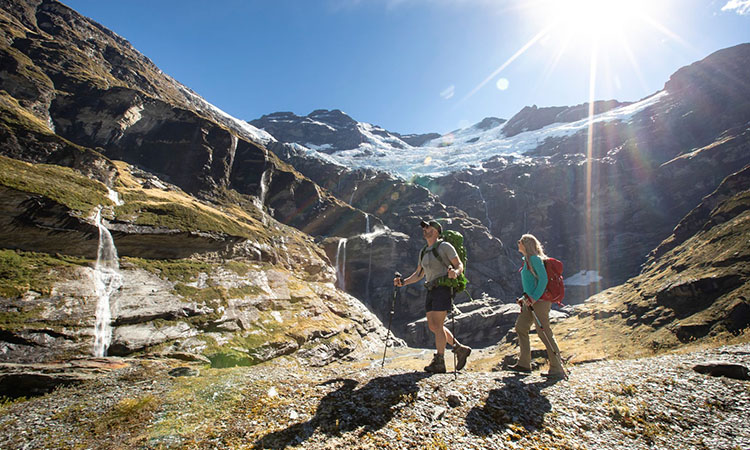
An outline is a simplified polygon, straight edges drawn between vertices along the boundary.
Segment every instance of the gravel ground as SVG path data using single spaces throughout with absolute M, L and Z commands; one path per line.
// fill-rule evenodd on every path
M 701 374 L 693 370 L 694 365 L 717 361 L 750 367 L 750 343 L 687 354 L 677 354 L 633 360 L 605 361 L 572 366 L 568 380 L 548 381 L 536 372 L 525 377 L 509 372 L 471 372 L 435 375 L 380 367 L 376 359 L 372 368 L 344 364 L 310 369 L 288 359 L 249 368 L 219 369 L 201 368 L 197 376 L 173 377 L 166 374 L 177 364 L 163 361 L 129 361 L 128 368 L 115 370 L 92 383 L 59 389 L 46 396 L 6 405 L 0 411 L 0 448 L 306 448 L 313 449 L 364 448 L 511 449 L 515 448 L 604 449 L 750 449 L 750 381 Z

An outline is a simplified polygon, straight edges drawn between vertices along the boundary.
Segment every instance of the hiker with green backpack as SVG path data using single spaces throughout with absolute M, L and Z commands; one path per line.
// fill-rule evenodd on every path
M 420 224 L 426 244 L 420 253 L 417 268 L 410 276 L 404 279 L 400 277 L 394 278 L 394 286 L 400 287 L 415 283 L 426 277 L 427 292 L 425 304 L 428 327 L 435 336 L 436 353 L 432 361 L 424 370 L 433 373 L 446 373 L 444 356 L 446 344 L 450 344 L 456 356 L 455 370 L 461 370 L 465 365 L 467 359 L 471 352 L 471 347 L 460 344 L 453 334 L 446 328 L 444 324 L 448 311 L 452 309 L 453 299 L 456 293 L 465 288 L 467 281 L 463 273 L 464 266 L 455 247 L 445 239 L 441 225 L 436 220 L 422 220 Z M 461 252 L 465 254 L 463 246 L 459 245 Z M 450 236 L 461 235 L 455 232 Z

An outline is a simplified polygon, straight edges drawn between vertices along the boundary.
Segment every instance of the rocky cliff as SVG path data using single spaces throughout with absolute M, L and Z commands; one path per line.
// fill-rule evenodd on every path
M 405 179 L 387 171 L 338 165 L 334 156 L 352 153 L 377 160 L 383 150 L 415 153 L 426 162 L 435 135 L 402 135 L 355 120 L 341 111 L 318 110 L 304 117 L 278 112 L 249 123 L 230 117 L 164 73 L 123 38 L 53 0 L 0 1 L 0 361 L 39 363 L 88 355 L 98 334 L 102 243 L 110 236 L 119 256 L 119 284 L 106 295 L 112 305 L 110 354 L 201 360 L 218 367 L 254 364 L 294 353 L 304 365 L 317 366 L 359 356 L 381 346 L 393 294 L 393 271 L 411 274 L 423 243 L 418 222 L 428 216 L 463 234 L 468 251 L 469 294 L 457 299 L 461 340 L 481 346 L 512 339 L 520 260 L 513 244 L 524 231 L 541 236 L 549 254 L 564 260 L 569 281 L 567 303 L 579 303 L 598 293 L 585 307 L 565 310 L 571 324 L 616 315 L 670 349 L 685 340 L 739 333 L 747 324 L 744 221 L 750 113 L 748 77 L 750 44 L 723 50 L 675 73 L 658 96 L 624 120 L 600 120 L 589 129 L 548 138 L 520 157 L 494 156 L 473 168 Z M 527 108 L 508 121 L 489 117 L 456 140 L 450 148 L 505 136 L 519 136 L 555 123 L 585 119 L 588 105 L 567 108 Z M 432 346 L 423 318 L 423 287 L 415 285 L 398 292 L 392 332 L 414 346 Z M 50 389 L 67 378 L 35 377 L 34 394 Z M 611 101 L 595 103 L 594 110 L 603 113 L 630 105 Z M 610 292 L 627 300 L 610 309 L 606 300 Z M 0 391 L 19 381 L 16 375 L 0 378 Z M 723 254 L 716 264 L 697 245 Z M 601 291 L 630 279 L 615 291 Z
M 680 220 L 728 176 L 750 163 L 746 125 L 748 120 L 746 69 L 740 62 L 750 60 L 750 44 L 725 49 L 677 72 L 650 104 L 624 120 L 597 120 L 592 127 L 591 149 L 587 127 L 576 133 L 546 139 L 523 157 L 499 156 L 484 161 L 479 168 L 453 172 L 448 175 L 416 177 L 412 183 L 368 169 L 350 170 L 315 156 L 315 151 L 289 145 L 277 154 L 344 201 L 380 218 L 390 227 L 409 233 L 403 211 L 419 211 L 439 217 L 451 217 L 451 208 L 476 221 L 472 227 L 457 225 L 468 236 L 470 260 L 478 262 L 479 273 L 470 278 L 481 283 L 472 295 L 477 298 L 483 293 L 506 301 L 518 292 L 514 272 L 520 264 L 514 251 L 501 250 L 488 242 L 513 242 L 527 231 L 541 237 L 549 254 L 564 260 L 569 283 L 566 302 L 576 304 L 607 287 L 622 283 L 638 273 L 648 254 L 667 237 Z M 588 115 L 588 104 L 567 108 L 527 108 L 503 125 L 503 120 L 486 121 L 484 128 L 502 128 L 502 134 L 523 134 L 521 129 L 537 129 L 550 123 L 580 120 Z M 595 113 L 605 113 L 615 108 L 627 108 L 629 104 L 612 101 L 594 103 Z M 464 306 L 468 309 L 498 308 L 502 302 L 480 306 Z M 403 195 L 407 192 L 419 193 L 422 186 L 427 188 L 428 194 Z M 354 270 L 350 273 L 355 285 L 362 285 Z M 725 102 L 729 114 L 718 109 Z M 497 255 L 502 255 L 498 263 L 489 262 Z M 405 202 L 388 200 L 393 195 Z M 303 133 L 296 143 L 306 142 Z M 367 256 L 358 266 L 369 264 Z M 417 214 L 406 214 L 411 221 Z
M 750 228 L 750 165 L 729 176 L 695 208 L 687 214 L 674 230 L 650 255 L 639 274 L 623 284 L 605 290 L 587 299 L 586 303 L 572 308 L 572 316 L 556 325 L 555 332 L 570 340 L 568 351 L 585 358 L 606 355 L 632 356 L 649 354 L 697 343 L 707 344 L 735 339 L 745 340 L 750 320 L 750 302 L 747 295 L 750 278 Z M 582 338 L 586 345 L 579 345 Z
M 679 70 L 665 86 L 665 95 L 656 103 L 633 116 L 629 122 L 606 122 L 593 125 L 592 147 L 587 149 L 588 131 L 583 131 L 568 137 L 548 140 L 531 153 L 534 157 L 522 160 L 499 157 L 484 164 L 481 170 L 467 170 L 446 176 L 425 179 L 423 183 L 447 205 L 459 205 L 471 216 L 480 219 L 500 241 L 508 241 L 527 231 L 541 237 L 551 254 L 565 261 L 567 278 L 579 272 L 597 271 L 602 280 L 583 289 L 574 288 L 572 302 L 579 302 L 603 287 L 619 284 L 637 273 L 647 254 L 671 233 L 672 228 L 725 178 L 749 163 L 747 124 L 750 120 L 750 108 L 745 100 L 750 93 L 747 82 L 747 68 L 739 61 L 750 61 L 750 43 L 719 51 L 695 64 Z
M 142 354 L 202 358 L 218 367 L 253 364 L 293 352 L 317 365 L 370 349 L 385 333 L 379 321 L 356 299 L 335 288 L 335 269 L 311 236 L 350 236 L 364 230 L 367 215 L 341 202 L 275 156 L 267 147 L 277 142 L 271 136 L 226 115 L 165 74 L 120 37 L 56 1 L 0 2 L 0 56 L 3 62 L 0 72 L 0 192 L 0 244 L 2 255 L 0 358 L 4 361 L 36 363 L 92 355 L 99 299 L 97 253 L 101 254 L 102 226 L 109 231 L 119 256 L 121 282 L 110 295 L 113 331 L 108 354 L 121 355 Z M 52 377 L 40 390 L 49 389 L 65 377 Z

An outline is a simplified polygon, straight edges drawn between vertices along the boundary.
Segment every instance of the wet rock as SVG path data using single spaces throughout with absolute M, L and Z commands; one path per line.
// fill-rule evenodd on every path
M 140 350 L 172 340 L 188 338 L 197 335 L 198 331 L 185 322 L 168 323 L 163 325 L 158 325 L 152 322 L 130 325 L 126 325 L 114 328 L 112 342 L 107 354 L 118 356 L 128 355 Z
M 203 355 L 185 352 L 170 352 L 162 354 L 163 357 L 168 358 L 175 359 L 188 362 L 199 362 L 207 364 L 210 364 L 210 360 Z

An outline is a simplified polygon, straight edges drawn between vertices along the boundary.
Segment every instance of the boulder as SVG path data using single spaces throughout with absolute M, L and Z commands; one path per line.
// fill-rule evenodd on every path
M 61 363 L 31 364 L 0 363 L 0 396 L 14 398 L 40 396 L 52 391 L 59 386 L 84 383 L 95 379 L 103 374 L 120 368 L 127 367 L 128 363 L 118 359 L 95 359 L 76 359 Z
M 707 362 L 707 363 L 695 365 L 692 369 L 699 373 L 717 377 L 724 377 L 742 380 L 750 380 L 750 370 L 748 367 L 738 364 L 734 364 L 722 362 Z

